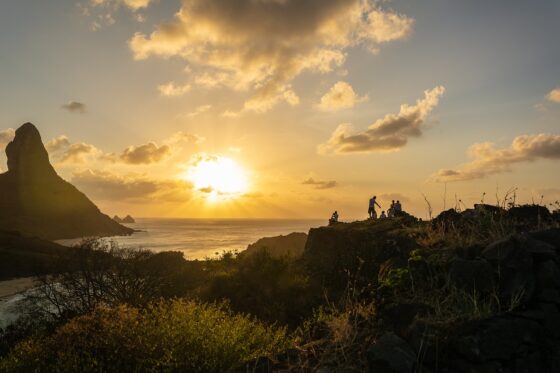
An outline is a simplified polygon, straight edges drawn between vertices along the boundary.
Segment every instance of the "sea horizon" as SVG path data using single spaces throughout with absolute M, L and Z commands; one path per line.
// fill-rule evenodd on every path
M 295 232 L 308 233 L 309 229 L 327 224 L 327 219 L 294 219 L 272 218 L 143 218 L 137 217 L 135 223 L 124 225 L 137 231 L 128 236 L 120 236 L 102 237 L 105 241 L 115 242 L 121 247 L 145 249 L 156 252 L 167 251 L 182 251 L 186 259 L 193 260 L 219 257 L 223 252 L 235 251 L 239 252 L 245 250 L 248 246 L 261 238 L 285 235 Z M 79 244 L 85 237 L 71 239 L 56 240 L 56 242 L 65 246 L 73 246 Z

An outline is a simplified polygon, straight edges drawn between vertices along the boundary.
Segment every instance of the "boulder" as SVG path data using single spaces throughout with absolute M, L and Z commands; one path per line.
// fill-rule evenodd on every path
M 502 240 L 494 242 L 487 246 L 482 255 L 492 266 L 499 281 L 501 296 L 505 299 L 511 299 L 522 295 L 522 299 L 526 301 L 531 298 L 535 287 L 535 277 L 533 271 L 533 258 L 526 246 L 526 241 L 520 235 L 512 235 Z
M 367 356 L 369 371 L 379 373 L 409 373 L 413 371 L 416 361 L 416 356 L 414 352 L 407 342 L 393 333 L 387 333 L 377 340 L 377 342 L 367 350 Z
M 472 260 L 468 260 L 457 258 L 451 264 L 449 272 L 449 280 L 452 285 L 458 288 L 472 293 L 473 289 L 479 292 L 490 292 L 494 287 L 494 272 L 492 266 L 487 261 L 482 259 Z

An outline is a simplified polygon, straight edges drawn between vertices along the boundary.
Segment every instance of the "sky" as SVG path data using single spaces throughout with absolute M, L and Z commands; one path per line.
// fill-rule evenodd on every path
M 0 148 L 4 148 L 20 125 L 30 121 L 38 127 L 57 172 L 88 195 L 105 213 L 146 217 L 239 218 L 327 218 L 337 209 L 342 221 L 367 217 L 368 199 L 375 194 L 384 211 L 392 199 L 400 200 L 405 210 L 423 218 L 429 217 L 428 200 L 434 213 L 453 207 L 467 208 L 481 201 L 495 203 L 515 194 L 516 203 L 553 203 L 560 199 L 560 21 L 560 1 L 492 1 L 426 0 L 422 1 L 308 0 L 5 0 L 0 3 Z M 0 170 L 6 171 L 6 157 L 0 154 Z

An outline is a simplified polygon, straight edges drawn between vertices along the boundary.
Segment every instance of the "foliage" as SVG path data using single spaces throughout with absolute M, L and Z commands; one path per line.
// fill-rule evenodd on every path
M 299 324 L 306 316 L 311 314 L 312 308 L 317 303 L 317 298 L 310 289 L 306 273 L 298 261 L 294 261 L 289 257 L 274 257 L 266 250 L 260 250 L 247 255 L 236 257 L 230 253 L 224 254 L 221 259 L 207 262 L 207 271 L 209 275 L 208 285 L 202 289 L 200 296 L 203 300 L 210 301 L 227 300 L 236 312 L 249 313 L 265 321 L 293 325 Z
M 203 304 L 182 300 L 156 302 L 143 309 L 123 305 L 111 308 L 100 307 L 90 314 L 76 318 L 61 327 L 51 336 L 30 339 L 20 343 L 0 364 L 0 371 L 115 371 L 169 371 L 214 372 L 226 371 L 254 358 L 276 353 L 288 347 L 291 341 L 285 329 L 268 326 L 247 316 L 235 314 L 224 304 Z
M 72 253 L 59 257 L 52 267 L 51 274 L 39 277 L 40 285 L 28 297 L 29 310 L 41 317 L 66 320 L 72 317 L 90 312 L 100 305 L 115 306 L 121 304 L 136 306 L 142 306 L 157 298 L 179 296 L 186 292 L 183 279 L 187 263 L 179 252 L 154 253 L 146 250 L 120 248 L 116 243 L 97 240 L 88 240 L 73 249 Z

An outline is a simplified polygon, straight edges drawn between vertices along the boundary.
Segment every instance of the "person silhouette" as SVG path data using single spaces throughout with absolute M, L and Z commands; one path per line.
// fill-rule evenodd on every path
M 329 220 L 329 225 L 339 222 L 338 221 L 339 216 L 337 211 L 334 211 L 334 212 Z
M 402 212 L 402 206 L 400 202 L 400 200 L 397 200 L 396 204 L 395 205 L 395 212 L 400 212 L 398 213 Z
M 388 217 L 390 218 L 394 217 L 395 209 L 395 200 L 392 200 L 390 207 L 387 212 L 388 213 Z
M 380 214 L 380 219 L 384 219 L 387 218 L 387 214 L 386 216 L 385 211 L 382 211 L 381 216 Z
M 375 219 L 377 218 L 377 214 L 375 210 L 375 206 L 377 205 L 380 209 L 381 207 L 376 201 L 376 196 L 373 196 L 369 201 L 369 203 L 368 214 L 371 219 Z

